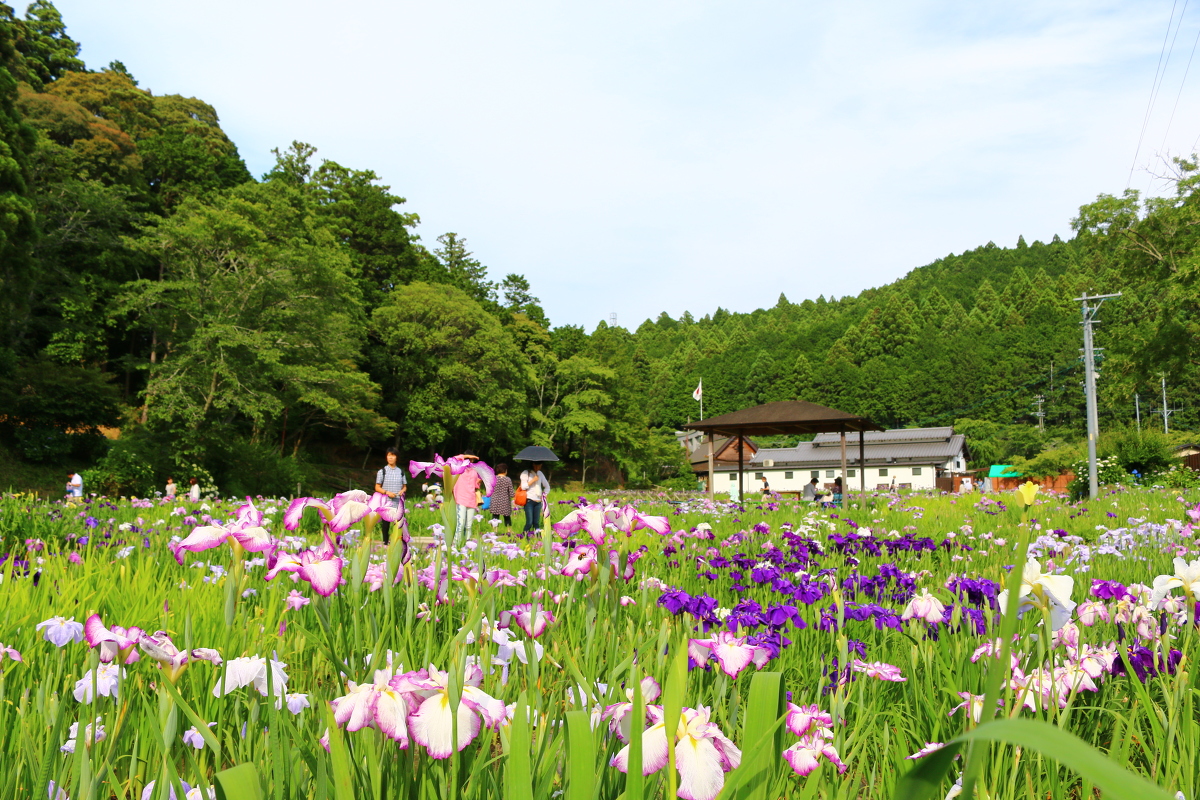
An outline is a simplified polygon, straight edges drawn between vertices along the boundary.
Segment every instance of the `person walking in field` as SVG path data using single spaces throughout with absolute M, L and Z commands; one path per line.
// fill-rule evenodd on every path
M 193 503 L 199 503 L 201 498 L 201 489 L 196 478 L 193 477 L 189 479 L 189 500 Z
M 66 488 L 66 496 L 74 498 L 82 498 L 83 494 L 83 481 L 79 473 L 74 471 L 69 473 Z
M 165 488 L 165 495 L 168 500 L 175 500 L 177 493 L 177 486 L 172 477 L 168 476 Z
M 385 494 L 389 499 L 389 505 L 397 509 L 401 508 L 406 490 L 407 480 L 403 469 L 396 464 L 400 453 L 393 447 L 386 451 L 386 464 L 377 472 L 374 491 L 378 494 Z M 385 548 L 390 542 L 391 523 L 385 520 L 381 520 L 382 537 Z
M 456 517 L 454 534 L 450 544 L 456 546 L 470 539 L 472 526 L 479 503 L 480 476 L 474 468 L 467 468 L 455 479 L 452 494 L 455 504 Z M 456 458 L 478 461 L 478 457 L 472 451 L 467 450 Z
M 506 463 L 499 463 L 496 467 L 496 477 L 490 497 L 490 510 L 492 519 L 502 519 L 507 531 L 511 534 L 512 528 L 513 499 L 515 492 L 512 480 L 507 476 L 508 469 Z
M 523 532 L 527 534 L 540 528 L 543 514 L 543 508 L 546 496 L 550 490 L 550 486 L 541 468 L 541 463 L 532 463 L 529 469 L 522 472 L 520 478 L 521 488 L 525 490 L 527 498 L 525 505 L 526 524 Z

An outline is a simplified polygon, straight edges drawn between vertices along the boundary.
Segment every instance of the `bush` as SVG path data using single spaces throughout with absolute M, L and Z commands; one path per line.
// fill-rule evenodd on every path
M 1019 456 L 1012 459 L 1012 466 L 1023 475 L 1037 477 L 1054 476 L 1062 474 L 1073 469 L 1078 462 L 1086 457 L 1084 443 L 1065 444 L 1059 442 L 1039 453 L 1030 460 Z
M 1102 454 L 1107 457 L 1113 457 L 1125 472 L 1138 474 L 1144 476 L 1164 471 L 1170 467 L 1173 461 L 1171 449 L 1165 436 L 1157 432 L 1125 430 L 1108 435 L 1102 439 Z
M 1097 483 L 1101 486 L 1128 482 L 1131 476 L 1121 466 L 1114 456 L 1099 458 L 1097 462 Z M 1087 496 L 1089 491 L 1088 460 L 1085 458 L 1072 465 L 1071 470 L 1075 473 L 1075 477 L 1068 486 L 1071 499 L 1077 501 Z
M 134 446 L 117 441 L 93 469 L 83 471 L 81 475 L 86 493 L 97 493 L 108 496 L 137 495 L 145 496 L 152 492 L 155 484 L 155 476 L 153 468 Z
M 1147 482 L 1173 489 L 1200 489 L 1200 471 L 1191 469 L 1178 464 L 1174 464 L 1168 468 L 1150 477 Z

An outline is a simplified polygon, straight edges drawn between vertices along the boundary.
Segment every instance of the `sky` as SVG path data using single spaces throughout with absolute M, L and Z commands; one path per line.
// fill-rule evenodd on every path
M 263 175 L 274 162 L 270 150 L 300 140 L 318 147 L 318 157 L 376 172 L 422 219 L 417 231 L 430 248 L 441 233 L 456 231 L 496 281 L 513 272 L 527 276 L 553 324 L 594 325 L 613 316 L 629 329 L 661 314 L 703 316 L 721 307 L 741 312 L 819 296 L 840 297 L 894 281 L 919 265 L 978 246 L 1070 237 L 1070 219 L 1101 192 L 1166 191 L 1164 157 L 1192 153 L 1200 136 L 1200 60 L 1190 61 L 1200 37 L 1200 8 L 1182 0 L 1076 0 L 791 2 L 639 0 L 598 3 L 345 0 L 336 4 L 311 0 L 55 0 L 90 69 L 120 59 L 146 89 L 201 98 L 214 106 L 253 174 Z

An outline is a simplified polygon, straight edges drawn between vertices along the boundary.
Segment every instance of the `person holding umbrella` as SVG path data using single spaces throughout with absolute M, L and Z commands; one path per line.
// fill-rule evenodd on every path
M 550 485 L 542 470 L 542 462 L 533 462 L 528 469 L 522 472 L 520 477 L 521 488 L 525 490 L 527 499 L 525 505 L 526 524 L 523 532 L 527 534 L 540 529 L 545 499 L 550 489 Z

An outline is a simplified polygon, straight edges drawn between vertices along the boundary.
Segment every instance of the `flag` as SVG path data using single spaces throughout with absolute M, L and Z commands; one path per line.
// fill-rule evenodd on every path
M 702 398 L 702 379 L 694 391 L 692 396 L 696 401 L 700 401 Z

